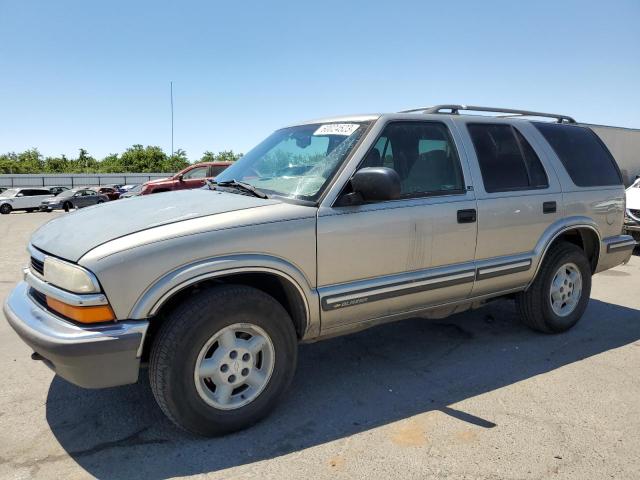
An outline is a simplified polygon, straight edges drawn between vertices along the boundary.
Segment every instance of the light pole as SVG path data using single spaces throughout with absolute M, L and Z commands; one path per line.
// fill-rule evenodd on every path
M 171 115 L 171 157 L 175 156 L 174 155 L 174 117 L 173 108 L 174 110 L 173 103 L 173 95 L 172 80 L 170 83 L 170 93 Z

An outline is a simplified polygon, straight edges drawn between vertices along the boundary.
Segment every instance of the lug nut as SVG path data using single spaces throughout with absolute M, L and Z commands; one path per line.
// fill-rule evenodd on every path
M 242 360 L 246 362 L 250 360 L 250 356 L 249 353 L 245 353 L 242 357 Z
M 249 369 L 247 368 L 243 368 L 241 372 L 242 376 L 247 376 L 249 373 Z
M 237 357 L 237 353 L 234 349 L 233 351 L 231 351 L 229 355 L 231 359 L 235 359 Z
M 229 384 L 230 383 L 234 383 L 236 379 L 235 375 L 232 375 L 228 377 Z
M 223 364 L 220 369 L 223 373 L 229 370 L 227 369 L 229 368 L 227 364 Z

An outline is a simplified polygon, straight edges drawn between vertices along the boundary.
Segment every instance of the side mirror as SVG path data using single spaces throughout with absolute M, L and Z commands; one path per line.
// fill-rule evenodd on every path
M 400 198 L 401 184 L 399 175 L 395 170 L 385 167 L 365 167 L 356 172 L 350 181 L 353 191 L 356 196 L 360 197 L 362 201 L 369 202 L 392 200 Z M 356 202 L 347 202 L 351 204 Z
M 24 195 L 24 193 L 20 193 L 16 194 L 16 197 L 23 197 Z
M 176 177 L 177 180 L 181 182 L 183 181 L 183 174 L 178 174 Z

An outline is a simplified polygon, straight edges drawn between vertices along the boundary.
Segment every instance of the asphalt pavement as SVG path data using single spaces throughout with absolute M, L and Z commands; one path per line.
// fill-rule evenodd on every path
M 592 299 L 583 319 L 572 331 L 559 335 L 542 335 L 520 325 L 513 302 L 497 301 L 483 308 L 438 321 L 410 320 L 319 343 L 301 346 L 297 374 L 288 397 L 270 417 L 249 430 L 216 439 L 202 439 L 181 432 L 165 419 L 152 398 L 145 371 L 137 384 L 105 390 L 83 390 L 55 376 L 41 362 L 31 361 L 29 348 L 22 343 L 0 315 L 0 479 L 71 479 L 96 477 L 108 479 L 223 478 L 254 478 L 479 479 L 640 479 L 640 256 L 634 256 L 629 263 L 594 277 Z M 0 217 L 0 299 L 4 299 L 20 277 L 20 268 L 27 263 L 26 244 L 31 233 L 46 221 L 64 213 L 15 213 Z

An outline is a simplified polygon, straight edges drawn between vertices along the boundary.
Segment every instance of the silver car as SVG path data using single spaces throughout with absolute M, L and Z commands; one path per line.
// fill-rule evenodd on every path
M 622 180 L 615 160 L 593 132 L 567 116 L 514 110 L 449 105 L 399 113 L 351 116 L 314 120 L 278 130 L 212 181 L 208 188 L 132 198 L 56 219 L 36 230 L 28 246 L 32 262 L 4 305 L 5 318 L 41 360 L 69 381 L 89 389 L 137 382 L 141 363 L 148 364 L 151 387 L 161 409 L 175 424 L 200 435 L 215 435 L 243 428 L 264 417 L 282 396 L 294 376 L 298 345 L 409 317 L 441 318 L 501 297 L 515 298 L 523 323 L 544 333 L 560 333 L 576 325 L 588 305 L 592 275 L 629 260 L 635 241 L 622 233 L 625 206 Z M 460 113 L 477 109 L 498 113 L 501 118 Z M 550 118 L 556 122 L 529 120 L 534 116 Z

